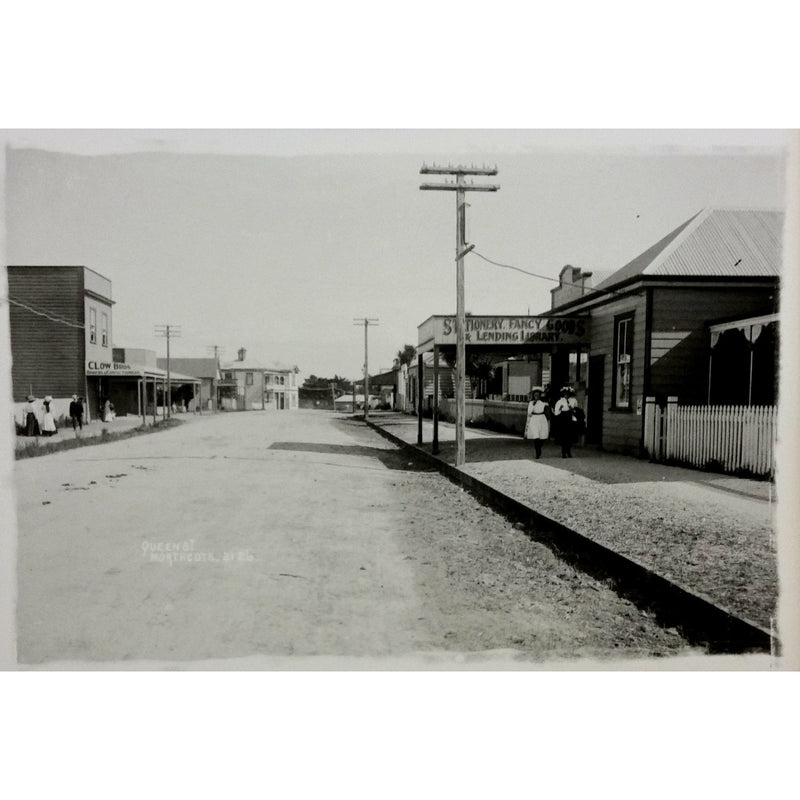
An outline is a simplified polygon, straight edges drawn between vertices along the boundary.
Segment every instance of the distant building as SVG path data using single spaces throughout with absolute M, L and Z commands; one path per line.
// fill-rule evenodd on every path
M 387 407 L 393 410 L 399 408 L 397 401 L 401 374 L 399 360 L 395 358 L 395 364 L 392 369 L 386 371 L 370 377 L 369 382 L 370 395 L 376 395 L 376 403 L 378 407 Z
M 423 353 L 422 381 L 420 381 L 418 362 L 418 357 L 407 365 L 405 372 L 404 406 L 398 410 L 416 413 L 419 400 L 419 387 L 422 382 L 423 410 L 427 411 L 433 408 L 434 384 L 434 362 L 433 353 Z M 439 398 L 452 398 L 455 394 L 455 370 L 446 363 L 445 359 L 440 356 L 438 374 Z M 473 396 L 471 383 L 468 379 L 465 383 L 465 397 L 470 400 Z
M 175 372 L 199 378 L 201 382 L 198 401 L 203 410 L 216 410 L 218 401 L 218 389 L 220 378 L 220 373 L 216 358 L 177 358 L 171 357 L 169 361 L 170 372 Z M 157 358 L 157 367 L 167 370 L 167 358 Z
M 299 407 L 297 375 L 299 371 L 297 367 L 275 363 L 268 365 L 246 358 L 246 348 L 240 348 L 237 360 L 220 366 L 221 378 L 220 407 L 230 409 L 258 409 L 295 410 Z
M 508 359 L 495 365 L 493 378 L 489 385 L 488 398 L 516 402 L 527 402 L 532 387 L 543 383 L 541 362 L 537 360 L 519 359 Z
M 363 410 L 364 406 L 364 394 L 355 394 L 355 407 L 354 404 L 354 399 L 352 394 L 346 394 L 336 398 L 334 402 L 334 410 L 341 412 L 351 412 L 354 408 L 357 410 Z M 379 408 L 379 398 L 370 394 L 369 405 L 370 410 Z
M 199 410 L 200 378 L 180 372 L 173 366 L 169 372 L 158 365 L 159 360 L 153 350 L 138 348 L 114 348 L 113 352 L 115 365 L 114 379 L 109 383 L 109 394 L 118 415 L 145 415 L 163 412 L 168 399 L 179 412 Z

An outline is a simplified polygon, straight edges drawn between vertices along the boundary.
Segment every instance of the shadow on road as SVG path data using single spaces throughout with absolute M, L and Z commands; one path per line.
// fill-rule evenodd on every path
M 427 465 L 415 459 L 411 459 L 400 451 L 359 445 L 342 445 L 311 442 L 273 442 L 268 449 L 297 452 L 306 452 L 320 454 L 366 457 L 376 459 L 388 469 L 419 472 L 435 472 L 435 468 Z

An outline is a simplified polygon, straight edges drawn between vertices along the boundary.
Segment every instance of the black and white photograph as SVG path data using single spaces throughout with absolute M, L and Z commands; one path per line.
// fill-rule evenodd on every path
M 796 110 L 796 29 L 789 5 L 768 0 L 754 7 L 691 2 L 538 4 L 449 2 L 252 4 L 46 2 L 4 7 L 0 67 L 0 262 L 0 705 L 4 712 L 2 796 L 116 798 L 381 798 L 780 798 L 793 783 L 800 651 L 799 465 L 800 135 Z
M 771 670 L 782 658 L 776 486 L 782 266 L 787 138 L 782 131 L 296 130 L 10 131 L 6 151 L 6 246 L 16 514 L 16 661 L 23 669 L 512 669 L 659 668 L 664 664 Z

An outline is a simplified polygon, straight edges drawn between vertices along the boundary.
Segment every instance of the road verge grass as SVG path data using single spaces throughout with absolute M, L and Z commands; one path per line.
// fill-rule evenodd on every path
M 103 427 L 100 435 L 88 436 L 54 442 L 43 442 L 38 439 L 33 443 L 15 452 L 15 459 L 19 460 L 47 455 L 57 452 L 122 440 L 145 434 L 159 432 L 182 424 L 181 420 L 172 418 L 159 421 L 152 425 L 144 425 L 124 431 L 115 432 Z

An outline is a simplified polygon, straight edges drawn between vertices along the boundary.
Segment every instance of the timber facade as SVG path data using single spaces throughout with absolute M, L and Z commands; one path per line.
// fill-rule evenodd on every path
M 777 398 L 777 322 L 761 325 L 757 335 L 748 342 L 743 333 L 734 356 L 715 355 L 716 366 L 711 368 L 716 341 L 711 329 L 723 322 L 741 320 L 743 329 L 748 318 L 777 320 L 783 214 L 773 211 L 715 209 L 699 213 L 594 288 L 587 279 L 592 273 L 582 273 L 571 266 L 562 270 L 559 289 L 553 290 L 551 316 L 589 316 L 591 337 L 586 391 L 587 439 L 609 450 L 637 454 L 642 453 L 644 432 L 643 407 L 648 396 L 663 406 L 669 397 L 677 397 L 682 405 L 716 404 L 773 405 Z M 736 333 L 737 322 L 729 325 Z
M 54 398 L 54 414 L 63 413 L 61 407 L 74 394 L 85 396 L 89 418 L 97 416 L 102 387 L 88 384 L 86 373 L 88 362 L 112 363 L 112 313 L 111 282 L 103 276 L 84 266 L 7 266 L 10 306 L 10 331 L 12 358 L 12 390 L 14 403 L 23 403 L 28 393 L 40 398 L 48 394 Z

